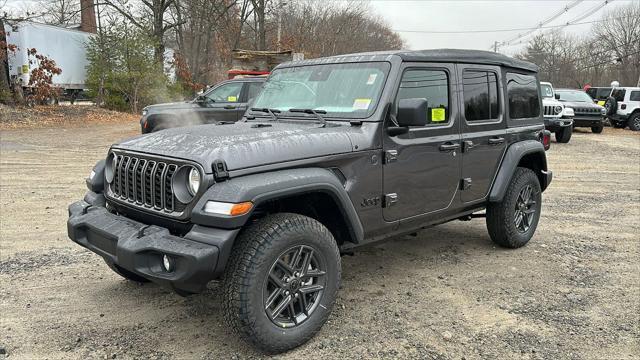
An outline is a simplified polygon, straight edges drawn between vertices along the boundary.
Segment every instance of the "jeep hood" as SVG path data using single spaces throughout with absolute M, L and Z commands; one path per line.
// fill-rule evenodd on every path
M 349 132 L 354 130 L 349 124 L 343 125 L 330 124 L 323 128 L 315 121 L 278 122 L 270 121 L 260 122 L 251 121 L 220 125 L 211 124 L 170 129 L 138 136 L 113 145 L 113 148 L 140 152 L 155 155 L 185 159 L 198 162 L 210 173 L 213 160 L 225 160 L 228 170 L 234 170 L 275 163 L 349 152 L 353 150 Z M 257 124 L 268 125 L 261 128 Z
M 574 108 L 593 108 L 602 109 L 603 107 L 594 103 L 590 102 L 580 102 L 564 101 L 559 102 L 563 104 L 567 107 Z
M 201 107 L 197 104 L 192 101 L 182 101 L 184 102 L 179 102 L 165 103 L 150 105 L 144 108 L 150 112 L 161 112 L 165 110 L 179 110 L 183 109 L 188 110 Z

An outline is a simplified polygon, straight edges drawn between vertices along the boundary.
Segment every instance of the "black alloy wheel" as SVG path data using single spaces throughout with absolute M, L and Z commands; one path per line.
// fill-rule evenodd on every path
M 319 305 L 325 285 L 326 263 L 320 253 L 310 246 L 304 245 L 298 245 L 287 250 L 273 263 L 265 280 L 263 295 L 266 313 L 270 320 L 276 325 L 283 328 L 290 328 L 300 325 L 308 319 Z
M 531 185 L 526 185 L 520 192 L 515 204 L 514 223 L 517 230 L 522 233 L 526 233 L 530 229 L 536 214 L 536 202 L 533 197 L 533 189 Z

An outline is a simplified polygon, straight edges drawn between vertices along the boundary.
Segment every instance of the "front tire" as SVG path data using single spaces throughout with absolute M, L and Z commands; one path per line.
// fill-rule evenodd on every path
M 560 129 L 555 132 L 556 141 L 559 143 L 567 143 L 570 141 L 572 134 L 573 129 L 572 126 L 568 126 Z
M 536 230 L 541 210 L 541 190 L 538 178 L 533 171 L 527 168 L 518 167 L 516 170 L 501 202 L 491 203 L 487 206 L 486 223 L 489 234 L 494 243 L 500 246 L 508 248 L 518 248 L 527 244 Z
M 630 117 L 628 121 L 628 125 L 631 131 L 640 131 L 640 112 L 637 112 Z
M 602 133 L 603 129 L 603 126 L 601 125 L 599 126 L 593 126 L 591 127 L 591 131 L 596 134 L 598 134 Z
M 225 319 L 229 327 L 240 334 L 246 340 L 267 353 L 280 353 L 304 344 L 323 326 L 329 316 L 337 295 L 341 276 L 340 254 L 335 240 L 330 231 L 318 221 L 298 214 L 280 213 L 263 218 L 244 230 L 236 241 L 223 282 Z

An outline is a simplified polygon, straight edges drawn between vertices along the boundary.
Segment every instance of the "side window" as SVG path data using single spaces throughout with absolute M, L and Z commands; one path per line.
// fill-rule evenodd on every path
M 242 89 L 243 83 L 241 82 L 234 82 L 222 85 L 219 87 L 206 94 L 207 97 L 215 102 L 236 102 L 240 101 L 240 94 Z
M 409 69 L 404 72 L 396 100 L 396 104 L 400 99 L 423 98 L 428 101 L 427 125 L 440 125 L 449 123 L 449 85 L 448 76 L 446 72 L 442 70 L 414 69 Z
M 597 89 L 595 88 L 590 88 L 586 90 L 586 93 L 593 99 L 597 98 L 596 97 Z
M 246 84 L 248 85 L 247 97 L 247 101 L 249 101 L 255 98 L 260 92 L 262 88 L 264 83 L 262 82 L 250 82 Z
M 616 99 L 616 101 L 620 102 L 624 101 L 624 99 L 626 91 L 625 89 L 615 89 L 610 95 Z
M 630 96 L 630 101 L 640 101 L 640 91 L 631 91 Z
M 540 102 L 537 82 L 535 76 L 512 73 L 507 73 L 507 89 L 509 109 L 509 115 L 511 119 L 518 119 L 531 118 L 540 116 Z
M 498 94 L 497 77 L 495 73 L 486 71 L 471 71 L 465 70 L 463 73 L 463 87 L 464 101 L 465 117 L 467 121 L 491 120 L 498 119 L 499 110 L 498 99 Z

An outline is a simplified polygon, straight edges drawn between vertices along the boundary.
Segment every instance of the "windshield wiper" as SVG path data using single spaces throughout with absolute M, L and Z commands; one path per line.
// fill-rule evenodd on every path
M 281 111 L 277 109 L 265 108 L 252 108 L 249 110 L 253 111 L 267 113 L 272 117 L 272 120 L 278 121 L 279 119 L 276 113 L 281 113 Z
M 328 113 L 324 110 L 318 109 L 299 109 L 293 108 L 288 110 L 290 111 L 288 112 L 297 113 L 301 113 L 312 114 L 316 116 L 318 120 L 322 123 L 322 127 L 325 127 L 327 123 L 323 116 L 320 114 L 324 114 Z

